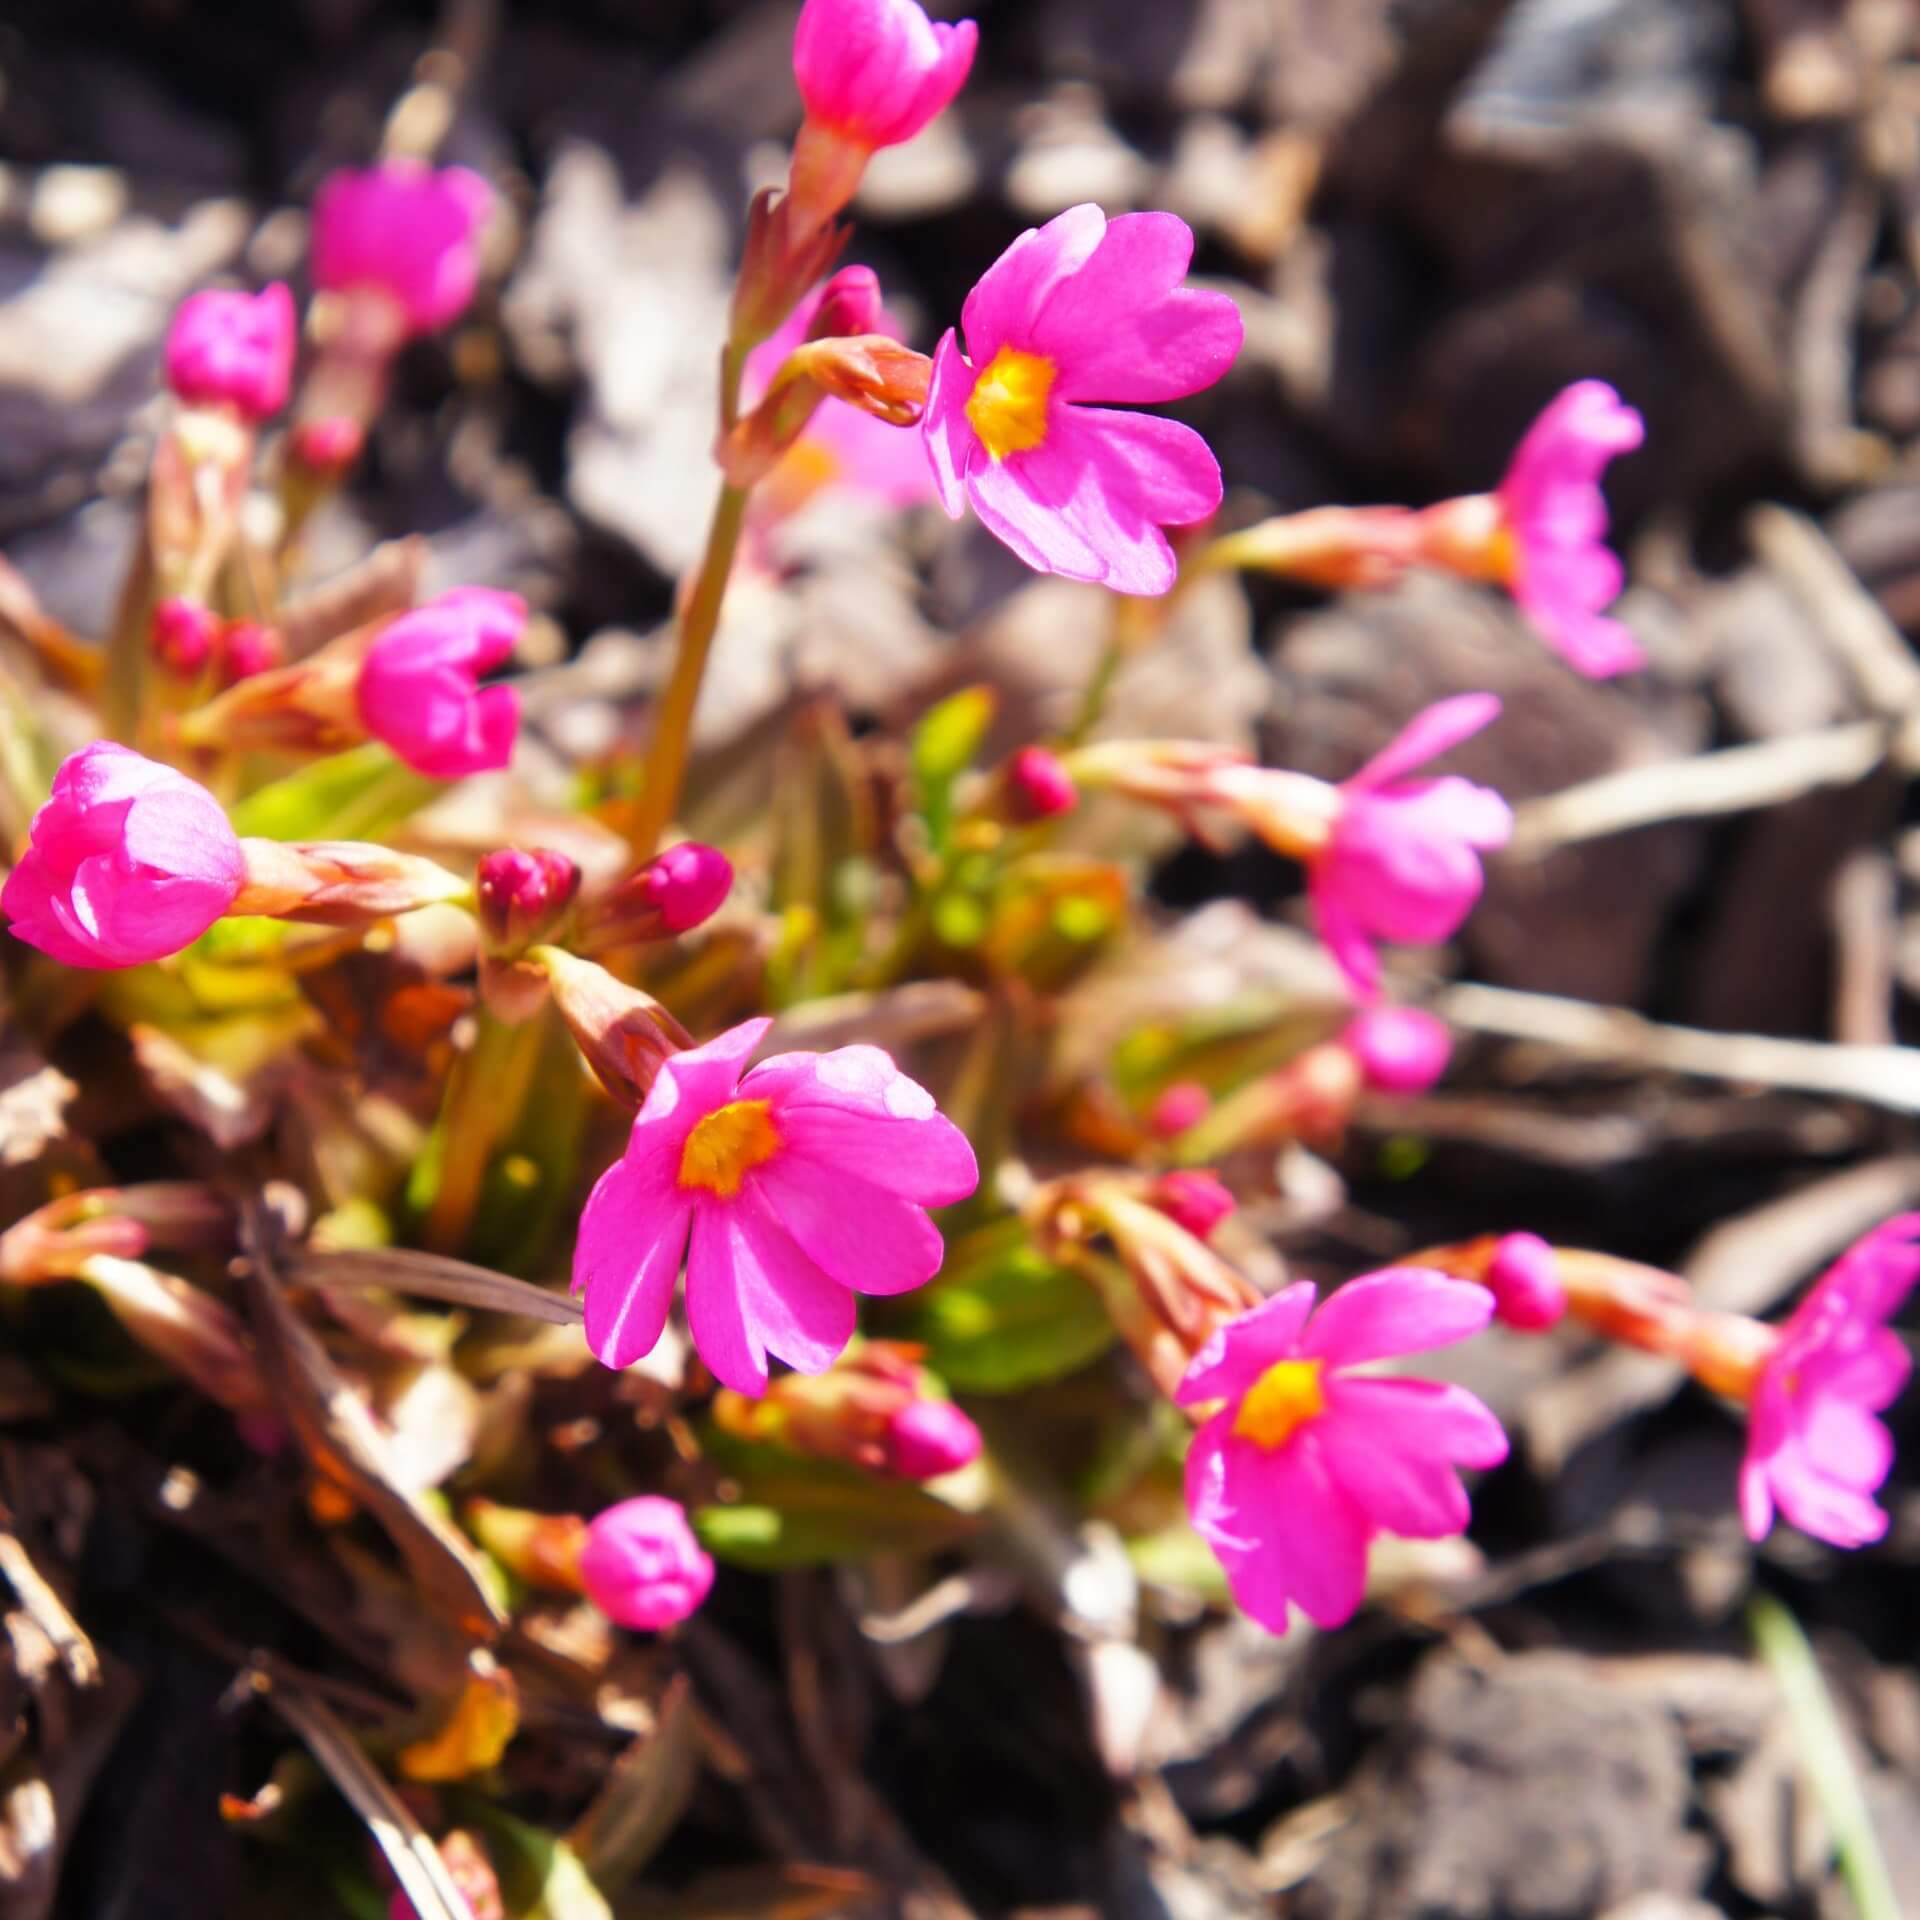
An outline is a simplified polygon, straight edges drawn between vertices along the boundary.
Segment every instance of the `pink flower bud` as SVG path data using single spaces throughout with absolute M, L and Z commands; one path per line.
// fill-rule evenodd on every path
M 279 634 L 273 628 L 254 622 L 236 622 L 225 627 L 221 640 L 222 663 L 225 679 L 230 683 L 249 678 L 280 665 L 284 657 L 284 648 Z
M 665 851 L 645 866 L 638 877 L 638 891 L 655 906 L 665 927 L 673 933 L 685 932 L 703 923 L 723 904 L 733 885 L 733 869 L 728 857 L 713 847 L 688 841 Z
M 245 864 L 237 837 L 216 799 L 197 783 L 116 743 L 100 740 L 69 757 L 55 773 L 51 796 L 31 822 L 28 847 L 0 890 L 0 905 L 15 937 L 68 965 L 91 969 L 128 967 L 170 955 L 189 945 L 228 910 L 245 880 Z
M 886 314 L 877 274 L 870 267 L 855 265 L 841 269 L 824 284 L 814 302 L 804 336 L 809 340 L 874 334 L 891 335 L 897 332 Z
M 1208 1240 L 1221 1223 L 1237 1209 L 1234 1196 L 1210 1169 L 1173 1171 L 1156 1180 L 1149 1194 L 1152 1204 L 1199 1240 Z
M 1148 1117 L 1149 1131 L 1158 1139 L 1172 1139 L 1198 1123 L 1211 1110 L 1213 1099 L 1207 1088 L 1194 1080 L 1171 1083 L 1156 1099 Z
M 512 593 L 460 587 L 392 621 L 375 641 L 362 666 L 357 691 L 359 715 L 366 728 L 418 772 L 444 780 L 507 766 L 513 753 L 519 718 L 518 694 L 507 686 L 479 686 L 480 676 L 506 663 L 516 645 L 526 617 L 525 603 Z
M 662 1496 L 639 1496 L 621 1502 L 599 1514 L 590 1524 L 578 1567 L 589 1599 L 615 1624 L 638 1630 L 658 1631 L 685 1620 L 703 1603 L 714 1581 L 714 1562 L 698 1543 L 680 1503 Z
M 518 950 L 546 936 L 574 899 L 581 882 L 580 868 L 568 856 L 542 847 L 534 850 L 504 849 L 485 855 L 478 868 L 477 895 L 481 924 L 490 945 L 499 950 Z
M 968 75 L 976 50 L 978 27 L 970 20 L 954 24 L 931 22 L 917 0 L 806 0 L 797 26 L 794 47 L 795 77 L 810 120 L 869 150 L 908 141 L 954 98 Z
M 364 446 L 365 430 L 358 421 L 342 415 L 316 418 L 299 423 L 290 434 L 290 450 L 293 458 L 300 466 L 317 475 L 332 478 L 343 474 L 357 462 Z
M 1417 1008 L 1387 1007 L 1363 1011 L 1345 1030 L 1343 1042 L 1358 1060 L 1369 1086 L 1382 1092 L 1411 1096 L 1428 1090 L 1442 1077 L 1449 1063 L 1452 1043 L 1448 1027 L 1436 1016 Z
M 223 290 L 206 290 L 190 296 L 175 313 L 164 348 L 167 386 L 186 404 L 230 407 L 255 424 L 278 412 L 287 403 L 297 339 L 292 295 L 284 284 L 274 283 L 255 295 Z
M 1027 747 L 1014 755 L 1007 768 L 1007 783 L 1016 816 L 1029 822 L 1070 813 L 1078 804 L 1078 789 L 1060 757 L 1040 747 Z
M 976 1425 L 963 1410 L 946 1400 L 917 1397 L 895 1412 L 887 1427 L 883 1442 L 887 1471 L 899 1477 L 919 1481 L 937 1478 L 970 1464 L 982 1450 L 982 1438 Z
M 150 630 L 150 645 L 154 659 L 167 671 L 184 679 L 199 675 L 210 659 L 221 622 L 207 607 L 185 597 L 177 596 L 160 601 L 153 611 Z
M 479 175 L 463 168 L 431 169 L 411 159 L 394 159 L 366 171 L 343 170 L 328 176 L 315 196 L 311 269 L 316 286 L 330 290 L 371 289 L 386 295 L 401 309 L 410 332 L 422 335 L 450 324 L 471 304 L 478 278 L 478 236 L 491 208 L 492 191 Z
M 1556 1260 L 1552 1247 L 1537 1235 L 1522 1232 L 1506 1235 L 1497 1243 L 1485 1275 L 1485 1284 L 1494 1297 L 1496 1318 L 1507 1326 L 1526 1332 L 1544 1331 L 1556 1324 L 1567 1311 L 1567 1297 L 1556 1273 Z

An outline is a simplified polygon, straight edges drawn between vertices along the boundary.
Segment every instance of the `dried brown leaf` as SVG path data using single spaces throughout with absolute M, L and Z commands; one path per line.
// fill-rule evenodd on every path
M 690 1684 L 685 1675 L 676 1675 L 660 1702 L 654 1727 L 631 1744 L 616 1761 L 603 1788 L 567 1836 L 569 1843 L 596 1884 L 613 1893 L 643 1869 L 671 1832 L 691 1798 L 696 1783 L 701 1744 Z
M 376 1249 L 321 1252 L 302 1250 L 289 1254 L 285 1267 L 290 1280 L 319 1289 L 382 1288 L 483 1310 L 517 1315 L 563 1325 L 581 1324 L 581 1305 L 570 1297 L 459 1260 L 414 1250 Z

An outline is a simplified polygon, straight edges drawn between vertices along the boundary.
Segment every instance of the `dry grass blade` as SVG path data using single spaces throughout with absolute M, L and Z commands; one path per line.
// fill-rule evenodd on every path
M 613 1892 L 642 1870 L 672 1830 L 689 1801 L 696 1783 L 700 1741 L 690 1682 L 681 1674 L 670 1684 L 659 1705 L 655 1726 L 626 1749 L 615 1763 L 603 1788 L 566 1838 L 595 1884 Z
M 505 1313 L 561 1325 L 580 1325 L 583 1309 L 573 1298 L 458 1260 L 419 1251 L 379 1249 L 320 1252 L 303 1250 L 287 1257 L 288 1278 L 316 1288 L 382 1288 L 486 1311 Z
M 403 1486 L 393 1468 L 388 1440 L 365 1402 L 339 1374 L 318 1340 L 292 1313 L 266 1250 L 267 1223 L 257 1209 L 248 1221 L 247 1293 L 256 1333 L 260 1365 L 277 1402 L 315 1463 L 361 1502 L 393 1539 L 430 1605 L 468 1637 L 492 1640 L 506 1627 L 506 1618 L 487 1591 L 477 1556 L 462 1536 Z
M 451 1877 L 435 1846 L 331 1709 L 299 1689 L 255 1671 L 252 1682 L 299 1735 L 312 1756 L 367 1825 L 420 1920 L 473 1920 L 472 1910 Z
M 293 601 L 282 610 L 279 622 L 288 660 L 300 660 L 330 640 L 381 617 L 404 611 L 416 602 L 427 555 L 426 541 L 415 536 L 382 544 L 358 564 L 313 593 Z
M 12 1533 L 0 1531 L 0 1577 L 4 1577 L 33 1621 L 58 1652 L 63 1666 L 76 1686 L 94 1687 L 101 1678 L 99 1658 L 90 1640 L 33 1563 L 24 1546 Z
M 1443 991 L 1434 1008 L 1458 1027 L 1504 1038 L 1536 1042 L 1618 1066 L 1637 1067 L 1858 1100 L 1900 1112 L 1920 1112 L 1920 1052 L 1905 1047 L 1829 1044 L 1661 1025 L 1623 1009 L 1517 990 L 1463 984 Z

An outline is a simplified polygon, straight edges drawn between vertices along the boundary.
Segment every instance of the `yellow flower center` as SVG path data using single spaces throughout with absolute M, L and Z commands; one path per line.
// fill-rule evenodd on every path
M 971 425 L 996 464 L 1012 453 L 1029 450 L 1044 441 L 1047 428 L 1047 401 L 1057 370 L 1050 358 L 1003 346 L 980 374 L 964 409 Z
M 1248 1390 L 1234 1419 L 1233 1433 L 1271 1450 L 1282 1446 L 1299 1427 L 1324 1412 L 1326 1402 L 1321 1384 L 1322 1363 L 1317 1360 L 1285 1360 L 1270 1366 Z
M 782 1142 L 770 1117 L 769 1104 L 766 1100 L 734 1101 L 704 1116 L 693 1128 L 683 1148 L 678 1179 L 682 1188 L 700 1188 L 730 1200 L 737 1195 L 745 1174 L 774 1156 Z

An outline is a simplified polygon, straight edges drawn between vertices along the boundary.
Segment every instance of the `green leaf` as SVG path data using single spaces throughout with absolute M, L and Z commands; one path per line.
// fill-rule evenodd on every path
M 954 1243 L 941 1279 L 915 1296 L 901 1336 L 925 1344 L 930 1365 L 959 1391 L 1005 1394 L 1058 1379 L 1081 1369 L 1103 1354 L 1116 1338 L 1111 1320 L 1092 1288 L 1076 1274 L 1049 1261 L 1032 1246 L 1021 1222 L 999 1221 Z
M 562 1838 L 499 1811 L 490 1803 L 468 1793 L 448 1797 L 459 1802 L 464 1822 L 484 1832 L 508 1914 L 515 1920 L 612 1920 L 612 1909 L 571 1847 Z
M 937 849 L 945 850 L 951 823 L 951 792 L 954 782 L 974 762 L 997 711 L 998 699 L 991 687 L 979 685 L 959 691 L 933 707 L 922 719 L 911 740 L 910 764 L 931 840 Z
M 385 745 L 370 743 L 307 766 L 256 791 L 231 810 L 233 824 L 238 834 L 278 840 L 377 839 L 444 791 L 442 784 L 419 774 L 398 760 Z

